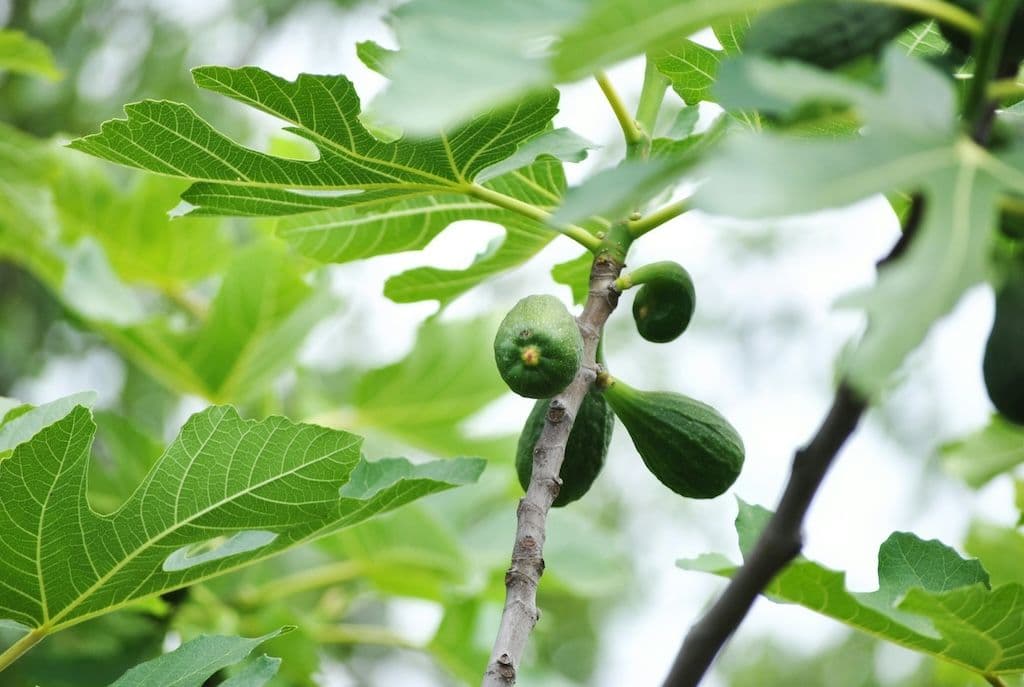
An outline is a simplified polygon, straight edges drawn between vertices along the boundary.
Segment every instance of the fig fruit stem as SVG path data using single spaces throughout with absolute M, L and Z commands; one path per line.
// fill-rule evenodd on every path
M 560 489 L 559 476 L 565 454 L 566 445 L 577 413 L 597 374 L 597 350 L 605 322 L 617 305 L 618 293 L 610 287 L 623 268 L 625 252 L 628 248 L 628 236 L 624 238 L 617 231 L 610 231 L 604 247 L 596 255 L 591 269 L 589 294 L 582 312 L 577 319 L 584 343 L 583 361 L 575 378 L 563 391 L 552 399 L 544 426 L 534 449 L 533 467 L 530 482 L 517 510 L 517 526 L 510 566 L 505 575 L 506 598 L 495 642 L 482 682 L 482 687 L 508 687 L 514 685 L 528 638 L 540 616 L 536 601 L 539 582 L 544 569 L 543 550 L 545 542 L 547 515 Z
M 1024 83 L 1015 78 L 992 80 L 987 87 L 987 94 L 990 99 L 998 101 L 1003 99 L 1018 98 L 1024 97 Z

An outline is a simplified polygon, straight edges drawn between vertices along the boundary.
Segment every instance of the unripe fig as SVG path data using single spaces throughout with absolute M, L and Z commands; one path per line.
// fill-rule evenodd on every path
M 627 276 L 629 284 L 642 284 L 631 307 L 637 330 L 644 339 L 658 343 L 665 343 L 673 340 L 683 333 L 688 326 L 695 309 L 695 290 L 689 273 L 678 263 L 670 261 L 662 261 L 643 266 Z
M 617 417 L 622 421 L 643 461 L 652 474 L 673 491 L 685 497 L 701 499 L 713 498 L 722 494 L 736 481 L 744 462 L 745 452 L 741 437 L 729 422 L 711 406 L 678 393 L 640 391 L 618 380 L 612 380 L 603 393 Z
M 549 398 L 561 392 L 574 378 L 581 364 L 583 349 L 583 341 L 575 319 L 560 300 L 551 295 L 533 295 L 520 300 L 508 313 L 499 326 L 494 343 L 495 361 L 501 377 L 513 392 L 529 398 Z
M 559 493 L 552 505 L 559 508 L 579 499 L 589 490 L 604 465 L 614 426 L 614 415 L 600 391 L 592 390 L 585 396 L 575 419 L 566 445 L 564 459 L 559 473 L 562 483 Z M 520 484 L 525 492 L 532 476 L 534 448 L 542 432 L 551 401 L 547 399 L 537 400 L 528 418 L 519 439 L 516 457 L 516 469 Z

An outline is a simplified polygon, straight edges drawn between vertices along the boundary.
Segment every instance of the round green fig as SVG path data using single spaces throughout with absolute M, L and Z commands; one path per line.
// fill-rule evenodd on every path
M 495 362 L 501 376 L 512 391 L 527 398 L 549 398 L 561 392 L 574 378 L 582 361 L 583 341 L 575 319 L 560 300 L 551 295 L 533 295 L 520 300 L 507 314 L 498 328 L 494 343 Z
M 722 494 L 734 483 L 741 471 L 745 455 L 742 438 L 729 422 L 711 406 L 678 393 L 641 391 L 633 388 L 618 380 L 612 380 L 603 393 L 616 416 L 622 421 L 643 461 L 652 474 L 673 491 L 685 497 L 700 499 L 714 498 Z
M 694 313 L 696 302 L 694 286 L 689 274 L 678 262 L 662 261 L 643 266 L 627 276 L 628 284 L 642 284 L 633 302 L 632 311 L 637 330 L 644 339 L 658 343 L 664 343 L 674 340 L 686 330 Z

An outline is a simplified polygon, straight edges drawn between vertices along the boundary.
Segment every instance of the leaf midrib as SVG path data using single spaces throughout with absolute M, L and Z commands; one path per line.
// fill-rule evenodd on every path
M 353 437 L 344 445 L 311 461 L 296 466 L 286 472 L 277 474 L 244 490 L 234 493 L 168 528 L 157 536 L 151 537 L 137 547 L 74 599 L 58 613 L 49 618 L 50 630 L 60 627 L 59 621 L 68 615 L 95 591 L 100 588 L 129 563 L 158 542 L 199 518 L 237 499 L 276 481 L 287 477 L 301 470 L 330 458 L 349 449 L 362 441 L 357 437 Z M 134 500 L 134 496 L 122 506 L 122 509 Z M 116 512 L 106 517 L 112 519 L 117 516 Z M 217 420 L 219 425 L 223 417 Z M 46 623 L 39 627 L 45 627 Z
M 234 94 L 235 99 L 245 103 L 256 109 L 288 122 L 308 133 L 318 141 L 322 142 L 326 147 L 352 159 L 369 164 L 382 165 L 398 171 L 403 171 L 435 182 L 445 187 L 456 187 L 460 185 L 445 178 L 422 170 L 379 158 L 370 158 L 325 137 L 282 113 L 271 110 L 258 101 L 252 99 L 231 86 L 205 72 L 205 77 L 219 84 L 226 90 Z M 340 113 L 341 108 L 333 93 L 327 92 Z M 380 170 L 364 166 L 363 168 L 376 173 Z M 348 126 L 348 122 L 342 117 L 342 121 Z M 453 164 L 453 169 L 457 174 L 457 169 Z M 369 186 L 360 186 L 361 189 Z

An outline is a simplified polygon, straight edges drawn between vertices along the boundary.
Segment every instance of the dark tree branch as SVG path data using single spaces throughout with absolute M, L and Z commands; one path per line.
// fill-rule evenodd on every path
M 664 682 L 662 687 L 694 687 L 699 684 L 714 659 L 747 614 L 758 596 L 777 574 L 801 552 L 803 544 L 803 521 L 815 495 L 842 446 L 855 430 L 868 404 L 845 380 L 839 386 L 829 412 L 811 441 L 795 454 L 789 479 L 779 504 L 745 561 L 730 581 L 724 593 L 688 633 Z M 922 196 L 914 195 L 901 236 L 888 254 L 878 262 L 878 268 L 899 258 L 911 243 L 923 216 Z
M 687 635 L 662 687 L 694 687 L 699 684 L 712 662 L 749 611 L 756 598 L 775 576 L 799 554 L 802 548 L 802 529 L 803 521 L 817 491 L 842 446 L 856 428 L 867 406 L 867 400 L 860 397 L 844 380 L 839 386 L 830 411 L 810 443 L 796 453 L 788 482 L 779 505 L 744 563 L 731 580 L 723 594 Z M 988 65 L 964 114 L 970 125 L 970 137 L 981 146 L 989 145 L 996 116 L 996 104 L 984 97 L 985 89 L 996 70 L 1006 31 L 1004 19 L 1012 14 L 1020 0 L 1001 0 L 986 18 L 985 39 L 975 44 L 976 61 Z M 906 217 L 902 234 L 888 254 L 876 263 L 877 269 L 899 259 L 908 249 L 923 219 L 925 205 L 921 194 L 915 194 Z M 1002 684 L 998 677 L 984 675 L 994 685 Z
M 539 617 L 536 601 L 537 588 L 544 569 L 543 553 L 547 514 L 561 487 L 559 475 L 568 438 L 577 412 L 596 375 L 596 357 L 601 333 L 606 320 L 617 305 L 618 295 L 611 287 L 623 267 L 621 261 L 602 253 L 595 258 L 591 272 L 589 294 L 582 313 L 577 319 L 584 343 L 583 362 L 575 378 L 566 389 L 552 400 L 543 430 L 534 449 L 534 462 L 530 484 L 517 510 L 517 529 L 510 567 L 505 574 L 506 599 L 496 640 L 482 683 L 483 687 L 509 687 L 515 683 L 517 670 L 529 636 Z
M 721 596 L 700 621 L 691 628 L 664 683 L 664 687 L 695 687 L 701 680 L 717 654 L 744 618 L 760 593 L 782 569 L 800 553 L 803 544 L 802 535 L 803 520 L 815 494 L 842 445 L 855 429 L 866 407 L 866 402 L 844 382 L 838 389 L 831 409 L 812 441 L 796 453 L 784 494 L 775 513 L 769 521 L 754 547 Z

